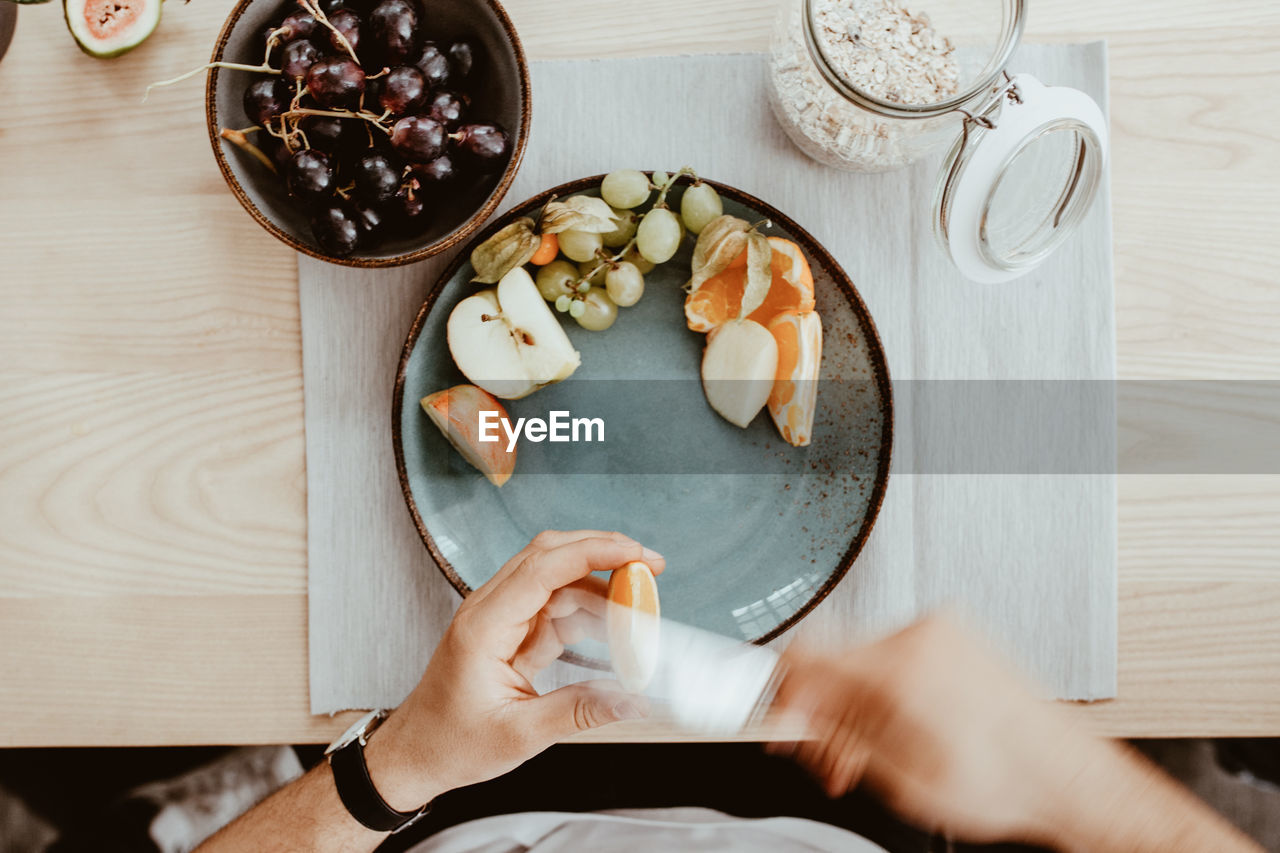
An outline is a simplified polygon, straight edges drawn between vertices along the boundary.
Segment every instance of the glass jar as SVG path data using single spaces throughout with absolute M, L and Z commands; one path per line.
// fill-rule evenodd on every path
M 896 0 L 784 0 L 771 42 L 768 88 L 773 113 L 794 143 L 810 157 L 831 167 L 859 171 L 884 171 L 904 167 L 955 139 L 962 116 L 955 110 L 974 107 L 989 95 L 1021 38 L 1025 11 L 1025 0 L 931 0 L 947 12 L 936 25 L 930 15 L 908 13 Z M 942 22 L 963 33 L 992 30 L 957 49 Z
M 929 15 L 904 10 L 901 0 L 784 0 L 771 43 L 767 89 L 774 114 L 792 141 L 813 160 L 838 169 L 872 172 L 902 168 L 951 143 L 937 182 L 933 215 L 935 234 L 961 272 L 974 281 L 997 282 L 1016 278 L 1042 262 L 1069 234 L 1089 210 L 1106 164 L 1107 130 L 1103 112 L 1087 94 L 1071 88 L 1046 86 L 1027 74 L 1012 75 L 1005 69 L 1020 39 L 1025 20 L 1026 0 L 915 0 L 930 5 Z

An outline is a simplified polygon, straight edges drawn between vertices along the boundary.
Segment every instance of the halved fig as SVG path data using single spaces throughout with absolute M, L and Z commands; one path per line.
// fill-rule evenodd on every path
M 162 0 L 64 0 L 64 15 L 69 30 L 79 46 L 85 53 L 98 58 L 112 58 L 128 52 L 146 40 L 157 27 L 161 18 Z
M 500 487 L 511 478 L 516 463 L 517 447 L 507 449 L 509 442 L 507 431 L 500 424 L 510 421 L 507 411 L 492 395 L 474 385 L 462 384 L 425 396 L 420 402 L 423 409 L 433 423 L 467 462 L 479 470 L 494 485 Z

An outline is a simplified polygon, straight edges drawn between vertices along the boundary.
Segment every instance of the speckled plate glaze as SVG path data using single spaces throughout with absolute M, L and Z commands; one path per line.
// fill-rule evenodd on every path
M 850 279 L 816 240 L 781 212 L 744 192 L 714 182 L 727 211 L 751 221 L 770 220 L 768 232 L 792 239 L 803 248 L 813 271 L 825 338 L 817 418 L 810 448 L 791 448 L 780 440 L 766 410 L 744 431 L 726 423 L 704 403 L 699 378 L 705 336 L 686 329 L 682 308 L 692 240 L 687 240 L 681 254 L 646 277 L 645 297 L 605 332 L 587 332 L 565 317 L 565 327 L 583 362 L 571 380 L 505 404 L 513 417 L 545 417 L 553 408 L 592 415 L 591 380 L 667 379 L 666 392 L 679 393 L 667 428 L 650 429 L 612 452 L 626 454 L 625 464 L 557 472 L 522 472 L 523 446 L 514 477 L 500 490 L 464 464 L 420 409 L 421 397 L 466 380 L 452 363 L 444 330 L 450 310 L 474 288 L 467 246 L 430 292 L 407 337 L 393 395 L 393 438 L 401 485 L 414 523 L 440 569 L 463 596 L 482 584 L 540 529 L 617 528 L 663 553 L 669 566 L 658 582 L 663 616 L 752 642 L 766 642 L 796 623 L 838 583 L 856 559 L 876 519 L 887 482 L 892 436 L 892 402 L 886 360 L 872 320 Z M 518 216 L 535 214 L 550 197 L 597 192 L 600 175 L 550 189 L 496 220 L 472 242 L 472 247 Z M 707 465 L 709 445 L 741 463 Z M 589 640 L 573 651 L 594 658 L 602 651 Z

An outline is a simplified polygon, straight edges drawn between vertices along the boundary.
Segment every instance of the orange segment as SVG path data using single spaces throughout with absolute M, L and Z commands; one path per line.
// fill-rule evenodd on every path
M 794 242 L 778 237 L 769 237 L 772 278 L 769 291 L 762 304 L 747 317 L 766 326 L 775 317 L 786 310 L 806 312 L 814 309 L 814 284 L 810 268 L 801 250 Z M 744 250 L 724 271 L 705 282 L 685 300 L 687 326 L 694 331 L 708 332 L 731 319 L 736 319 L 741 308 L 746 276 L 746 254 Z
M 656 672 L 659 649 L 659 604 L 656 583 L 650 568 L 642 562 L 632 562 L 612 572 L 608 584 L 606 611 L 606 629 L 612 666 L 621 684 L 625 689 L 635 692 L 642 692 Z
M 685 309 L 687 324 L 692 331 L 709 332 L 731 319 L 735 319 L 740 310 L 745 287 L 745 267 L 731 268 L 703 282 L 701 287 L 686 298 Z
M 810 443 L 815 413 L 822 345 L 822 329 L 819 315 L 815 312 L 786 311 L 776 316 L 768 327 L 778 346 L 778 364 L 774 382 L 767 405 L 773 420 L 784 440 L 795 446 L 805 446 Z

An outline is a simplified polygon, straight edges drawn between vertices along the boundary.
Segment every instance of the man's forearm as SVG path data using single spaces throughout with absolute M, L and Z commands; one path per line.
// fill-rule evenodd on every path
M 317 851 L 373 851 L 387 834 L 369 830 L 351 817 L 339 798 L 328 763 L 322 762 L 303 776 L 278 791 L 214 835 L 198 848 L 198 853 L 220 853 L 224 851 Z
M 1144 758 L 1121 745 L 1109 743 L 1083 758 L 1080 768 L 1052 814 L 1049 836 L 1041 840 L 1061 850 L 1086 853 L 1257 853 L 1262 849 L 1218 814 Z

